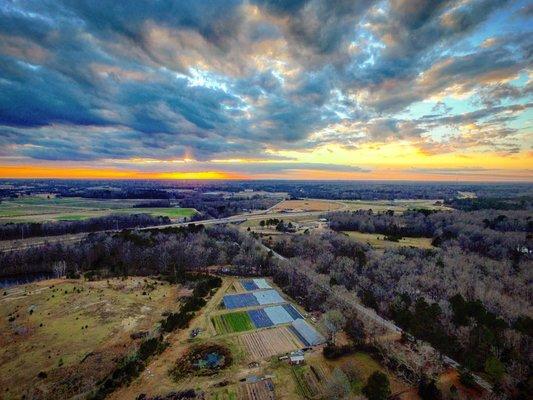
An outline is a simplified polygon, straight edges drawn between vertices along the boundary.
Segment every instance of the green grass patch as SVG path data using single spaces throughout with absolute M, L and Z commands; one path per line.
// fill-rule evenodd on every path
M 219 315 L 212 317 L 212 321 L 217 333 L 221 335 L 236 332 L 241 332 L 250 330 L 254 329 L 253 324 L 247 312 L 234 312 L 236 313 L 231 313 Z

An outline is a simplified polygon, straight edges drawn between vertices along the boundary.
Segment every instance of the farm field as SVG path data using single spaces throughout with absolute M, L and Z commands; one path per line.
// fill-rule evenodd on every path
M 230 333 L 247 331 L 255 328 L 247 312 L 232 312 L 234 313 L 223 314 L 212 317 L 213 323 L 218 334 L 222 335 Z
M 69 221 L 74 221 L 114 214 L 129 214 L 144 213 L 156 216 L 167 216 L 172 219 L 185 217 L 189 217 L 195 214 L 196 210 L 189 208 L 179 208 L 175 207 L 163 208 L 136 208 L 135 205 L 148 200 L 122 199 L 118 200 L 114 199 L 106 200 L 79 198 L 63 198 L 53 197 L 49 198 L 41 196 L 33 196 L 14 199 L 4 200 L 0 203 L 0 223 L 17 222 L 33 222 L 56 221 L 62 220 Z
M 345 208 L 344 204 L 338 201 L 330 200 L 306 199 L 302 200 L 286 200 L 278 204 L 271 209 L 271 212 L 280 212 L 323 211 L 333 211 Z
M 433 248 L 431 238 L 423 238 L 405 237 L 399 240 L 399 242 L 384 240 L 385 235 L 381 234 L 364 233 L 353 231 L 344 231 L 345 234 L 354 239 L 361 242 L 367 243 L 375 249 L 382 249 L 404 247 L 415 247 L 425 249 L 429 249 Z
M 243 349 L 246 355 L 247 360 L 252 361 L 256 361 L 269 358 L 275 355 L 290 352 L 304 347 L 304 345 L 289 327 L 283 326 L 267 329 L 244 334 L 238 336 L 236 340 Z
M 370 201 L 354 200 L 340 200 L 339 202 L 345 205 L 346 210 L 350 210 L 353 211 L 361 209 L 377 211 L 383 211 L 392 210 L 396 212 L 403 212 L 409 209 L 419 209 L 442 210 L 444 211 L 452 209 L 439 203 L 443 200 L 429 200 L 407 199 L 405 200 L 374 200 Z
M 66 397 L 73 387 L 90 388 L 113 368 L 117 359 L 129 352 L 134 344 L 129 334 L 150 330 L 161 317 L 161 313 L 175 305 L 176 288 L 151 279 L 139 278 L 129 278 L 124 280 L 112 279 L 105 281 L 88 282 L 80 280 L 55 279 L 4 289 L 0 298 L 0 369 L 0 385 L 3 398 L 20 398 L 23 394 L 32 399 L 30 388 L 45 393 L 54 393 L 55 398 Z M 46 377 L 37 377 L 41 371 Z

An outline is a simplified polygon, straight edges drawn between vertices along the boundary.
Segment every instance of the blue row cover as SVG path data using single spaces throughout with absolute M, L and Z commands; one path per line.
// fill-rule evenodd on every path
M 261 289 L 272 289 L 272 288 L 267 281 L 263 278 L 255 278 L 257 279 L 253 279 L 253 281 L 258 288 Z
M 283 308 L 289 313 L 294 320 L 297 319 L 303 319 L 303 316 L 297 311 L 295 307 L 294 307 L 290 304 L 283 304 Z
M 239 308 L 259 305 L 259 303 L 254 295 L 250 293 L 245 293 L 243 294 L 225 295 L 223 298 L 223 302 L 226 308 L 229 309 Z
M 257 300 L 260 305 L 276 304 L 280 303 L 284 303 L 285 301 L 277 291 L 272 289 L 273 290 L 269 290 L 257 291 L 253 293 Z
M 241 284 L 247 292 L 248 291 L 253 291 L 258 289 L 259 288 L 256 283 L 252 280 L 241 280 Z
M 275 306 L 271 307 L 268 307 L 264 309 L 266 313 L 272 322 L 276 325 L 293 322 L 293 320 L 292 316 L 281 306 Z
M 255 310 L 252 310 L 248 311 L 248 313 L 250 317 L 256 328 L 260 328 L 273 326 L 274 324 L 273 323 L 266 313 L 264 309 L 259 309 Z

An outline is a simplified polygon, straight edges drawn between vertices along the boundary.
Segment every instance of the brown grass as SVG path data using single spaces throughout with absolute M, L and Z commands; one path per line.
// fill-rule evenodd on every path
M 114 279 L 107 281 L 90 282 L 60 279 L 45 281 L 9 288 L 6 295 L 0 297 L 0 307 L 2 314 L 0 321 L 0 386 L 4 391 L 0 394 L 20 398 L 24 393 L 29 399 L 34 394 L 42 393 L 45 398 L 66 398 L 94 387 L 95 383 L 112 370 L 117 360 L 134 349 L 137 343 L 129 337 L 131 333 L 148 330 L 154 327 L 162 312 L 175 303 L 175 288 L 168 284 L 149 286 L 154 281 L 150 279 L 145 282 L 144 278 L 129 278 L 125 280 Z M 41 371 L 47 374 L 46 378 L 36 377 Z M 8 315 L 14 315 L 15 319 L 9 322 Z
M 341 209 L 346 207 L 342 203 L 335 201 L 319 200 L 309 199 L 307 200 L 286 200 L 276 205 L 272 210 L 272 212 L 277 212 L 284 211 L 288 212 L 317 211 L 332 211 Z

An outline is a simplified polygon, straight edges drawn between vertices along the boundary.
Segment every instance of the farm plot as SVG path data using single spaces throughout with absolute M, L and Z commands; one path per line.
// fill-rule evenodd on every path
M 274 325 L 272 321 L 268 316 L 264 309 L 260 309 L 256 310 L 252 310 L 248 311 L 248 313 L 252 321 L 256 328 L 259 328 L 270 327 Z
M 278 291 L 271 289 L 273 290 L 266 290 L 262 291 L 254 292 L 253 296 L 254 295 L 258 303 L 261 305 L 275 304 L 284 303 L 285 301 L 278 292 Z
M 318 378 L 311 369 L 307 366 L 296 366 L 291 369 L 291 371 L 297 385 L 297 390 L 299 394 L 305 398 L 309 399 L 317 397 L 321 393 L 322 389 L 321 383 Z
M 246 291 L 253 291 L 261 289 L 272 289 L 272 288 L 267 281 L 263 278 L 258 278 L 254 279 L 240 280 L 242 286 L 244 287 Z
M 241 400 L 275 400 L 274 391 L 274 386 L 271 379 L 263 380 L 251 383 L 247 383 L 240 385 L 238 393 L 238 398 Z
M 252 361 L 269 358 L 275 355 L 280 354 L 287 353 L 304 347 L 303 343 L 297 337 L 288 327 L 281 326 L 275 328 L 256 331 L 240 335 L 237 339 L 247 355 L 249 360 Z
M 223 300 L 224 306 L 228 309 L 242 308 L 245 307 L 255 306 L 259 305 L 257 298 L 251 293 L 244 293 L 242 294 L 224 295 Z
M 249 315 L 245 312 L 236 312 L 232 313 L 224 314 L 212 317 L 212 321 L 215 328 L 218 334 L 226 334 L 236 332 L 241 332 L 254 329 L 254 326 L 251 320 Z
M 285 301 L 277 291 L 273 289 L 263 290 L 248 293 L 234 294 L 224 295 L 223 300 L 224 305 L 227 309 L 231 309 L 263 305 L 275 304 L 284 303 Z
M 280 306 L 275 306 L 273 307 L 268 307 L 264 309 L 265 313 L 275 326 L 276 325 L 293 322 L 292 316 L 286 311 L 284 307 Z
M 293 320 L 298 319 L 303 319 L 303 316 L 290 304 L 283 304 L 282 306 L 291 316 Z

